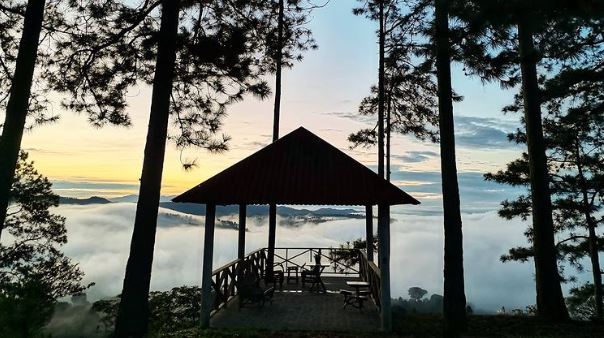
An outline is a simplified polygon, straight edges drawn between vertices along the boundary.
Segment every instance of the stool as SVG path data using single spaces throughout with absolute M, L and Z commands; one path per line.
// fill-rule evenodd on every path
M 288 267 L 287 268 L 287 284 L 289 284 L 291 280 L 294 280 L 297 285 L 299 280 L 298 274 L 298 270 L 299 272 L 298 266 L 290 266 Z M 292 273 L 294 274 L 292 277 Z
M 274 271 L 274 275 L 272 281 L 275 288 L 277 285 L 278 282 L 281 290 L 283 288 L 284 276 L 284 272 L 282 271 L 277 271 Z

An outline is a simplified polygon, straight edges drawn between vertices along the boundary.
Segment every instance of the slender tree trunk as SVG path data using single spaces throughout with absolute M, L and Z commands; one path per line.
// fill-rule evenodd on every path
M 126 269 L 121 300 L 116 323 L 115 337 L 141 337 L 146 336 L 149 318 L 148 298 L 150 283 L 157 223 L 157 215 L 160 197 L 163 166 L 166 145 L 172 87 L 176 54 L 176 43 L 178 32 L 179 10 L 180 0 L 162 0 L 161 26 L 158 37 L 157 57 L 147 138 L 146 142 L 138 201 L 128 263 Z
M 279 139 L 279 128 L 281 101 L 281 97 L 282 58 L 283 41 L 284 17 L 284 0 L 279 0 L 278 26 L 277 47 L 275 62 L 276 68 L 275 91 L 274 112 L 273 135 L 273 142 Z
M 534 253 L 537 307 L 538 315 L 544 319 L 553 320 L 563 320 L 568 319 L 568 313 L 564 302 L 557 265 L 552 210 L 546 154 L 543 133 L 538 84 L 537 69 L 538 56 L 533 43 L 533 35 L 527 18 L 519 21 L 518 28 L 519 49 L 522 77 L 522 91 L 524 102 L 525 118 L 530 172 L 534 242 Z
M 602 274 L 599 261 L 598 240 L 596 229 L 597 225 L 592 216 L 591 205 L 588 194 L 588 190 L 586 180 L 583 169 L 583 165 L 581 149 L 578 138 L 576 142 L 577 160 L 577 166 L 582 198 L 583 209 L 586 220 L 588 231 L 588 240 L 589 254 L 592 267 L 592 272 L 594 283 L 594 296 L 596 308 L 596 314 L 598 319 L 602 319 L 604 315 L 602 288 Z
M 266 269 L 265 278 L 267 282 L 271 282 L 274 277 L 273 269 L 274 271 L 274 257 L 275 253 L 276 233 L 276 204 L 269 204 L 269 220 L 268 249 L 266 263 Z
M 29 0 L 26 8 L 23 31 L 19 46 L 15 69 L 6 110 L 5 120 L 0 141 L 0 237 L 4 226 L 10 199 L 10 193 L 20 149 L 29 106 L 29 102 L 38 49 L 41 30 L 44 14 L 45 0 Z
M 392 327 L 391 295 L 390 272 L 390 215 L 389 206 L 380 204 L 378 207 L 378 262 L 381 274 L 380 277 L 380 304 L 381 326 L 382 331 L 391 333 Z
M 379 58 L 378 81 L 378 175 L 384 179 L 384 130 L 385 96 L 385 44 L 384 0 L 379 0 Z
M 378 261 L 381 272 L 380 285 L 381 294 L 380 297 L 381 327 L 384 332 L 390 332 L 392 328 L 391 307 L 390 278 L 390 205 L 378 204 Z M 385 21 L 384 4 L 385 0 L 379 0 L 379 58 L 378 81 L 378 174 L 381 178 L 385 178 L 384 161 L 385 157 L 384 150 L 385 128 L 384 124 L 385 116 L 385 43 Z
M 438 87 L 440 142 L 444 219 L 444 291 L 443 310 L 445 322 L 445 334 L 449 337 L 457 336 L 466 329 L 466 301 L 464 287 L 463 252 L 463 244 L 462 225 L 456 163 L 454 128 L 451 77 L 451 62 L 448 17 L 448 2 L 444 0 L 435 0 L 436 36 L 436 60 Z
M 273 132 L 273 143 L 279 139 L 279 126 L 281 101 L 282 67 L 283 32 L 284 27 L 284 0 L 279 0 L 278 26 L 277 47 L 275 62 L 276 66 L 275 91 L 274 111 Z M 276 205 L 272 204 L 269 207 L 269 233 L 267 265 L 267 271 L 266 276 L 268 280 L 272 280 L 273 276 L 276 227 Z
M 602 286 L 602 273 L 599 260 L 598 241 L 598 237 L 596 233 L 596 225 L 589 211 L 586 212 L 586 217 L 588 228 L 588 236 L 590 260 L 591 260 L 595 291 L 594 294 L 596 305 L 596 313 L 598 319 L 603 319 L 604 316 Z
M 391 120 L 392 98 L 391 99 L 392 87 L 388 96 L 388 100 L 386 118 L 386 177 L 387 181 L 391 182 Z

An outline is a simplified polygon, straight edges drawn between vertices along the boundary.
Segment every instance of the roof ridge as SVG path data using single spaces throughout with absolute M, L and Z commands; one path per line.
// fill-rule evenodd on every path
M 302 204 L 335 205 L 404 204 L 419 204 L 419 202 L 343 151 L 302 126 L 301 126 L 281 138 L 248 156 L 173 199 L 176 202 L 186 202 L 228 204 Z

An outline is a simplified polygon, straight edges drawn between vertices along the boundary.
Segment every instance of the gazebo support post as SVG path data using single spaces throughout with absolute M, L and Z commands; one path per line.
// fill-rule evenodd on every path
M 379 266 L 381 273 L 380 283 L 381 325 L 382 331 L 386 332 L 390 332 L 392 328 L 391 307 L 390 274 L 390 232 L 389 205 L 378 205 L 378 256 Z
M 373 232 L 373 205 L 367 205 L 366 208 L 366 247 L 367 257 L 369 261 L 374 261 L 374 252 L 373 243 L 374 239 Z
M 213 251 L 214 238 L 215 218 L 216 204 L 207 204 L 206 207 L 205 226 L 204 233 L 204 248 L 202 272 L 202 288 L 201 311 L 201 328 L 208 328 L 210 323 L 210 317 L 212 306 L 211 292 Z
M 276 236 L 276 204 L 269 204 L 269 227 L 268 248 L 265 277 L 266 281 L 272 281 L 274 277 L 273 269 L 274 269 L 275 240 Z
M 246 226 L 246 204 L 239 204 L 239 212 L 238 247 L 238 259 L 244 259 L 245 251 Z

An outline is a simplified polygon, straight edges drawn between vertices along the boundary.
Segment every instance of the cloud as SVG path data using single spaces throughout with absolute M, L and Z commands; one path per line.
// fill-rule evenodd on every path
M 372 126 L 376 125 L 377 121 L 375 116 L 372 116 L 362 115 L 357 112 L 325 112 L 321 114 L 347 119 L 348 119 L 367 124 Z
M 518 123 L 496 118 L 490 118 L 463 116 L 455 116 L 455 130 L 456 144 L 462 147 L 467 147 L 487 149 L 514 149 L 519 147 L 516 144 L 508 141 L 507 135 L 518 127 Z
M 507 137 L 508 133 L 512 132 L 519 126 L 518 122 L 496 118 L 476 117 L 459 115 L 455 117 L 455 123 L 456 145 L 463 147 L 489 149 L 515 149 L 519 147 L 516 144 L 508 141 Z M 372 126 L 376 126 L 376 117 L 363 115 L 356 112 L 327 112 L 323 114 L 352 120 Z
M 69 154 L 68 152 L 51 150 L 40 148 L 31 147 L 27 148 L 23 148 L 22 150 L 26 152 L 38 153 L 45 154 L 62 154 L 64 155 Z
M 94 181 L 86 181 L 56 180 L 52 180 L 53 188 L 58 189 L 97 189 L 101 190 L 122 189 L 138 189 L 138 184 L 126 182 Z
M 494 311 L 502 306 L 509 309 L 520 308 L 534 303 L 533 264 L 499 263 L 499 256 L 511 247 L 526 243 L 523 233 L 526 224 L 518 221 L 504 221 L 492 212 L 463 215 L 464 237 L 464 260 L 467 297 L 476 310 Z M 58 208 L 59 212 L 67 217 L 69 243 L 64 247 L 65 253 L 78 262 L 86 274 L 85 282 L 93 281 L 97 283 L 88 291 L 89 299 L 93 300 L 120 294 L 130 243 L 135 207 L 134 203 L 115 203 L 101 206 L 63 206 Z M 442 294 L 443 242 L 442 215 L 413 215 L 392 212 L 395 221 L 391 226 L 391 255 L 392 297 L 406 296 L 408 287 L 420 286 L 432 293 Z M 165 290 L 182 285 L 200 285 L 204 228 L 199 226 L 175 225 L 179 220 L 168 220 L 160 216 L 160 226 L 157 231 L 151 290 Z M 336 247 L 341 243 L 365 236 L 365 223 L 363 219 L 333 220 L 319 224 L 308 224 L 298 228 L 279 227 L 277 233 L 277 247 Z M 237 253 L 237 231 L 223 229 L 215 229 L 214 268 L 218 267 L 233 260 Z M 267 238 L 266 218 L 249 218 L 246 252 L 266 246 Z M 590 277 L 586 274 L 579 277 L 586 279 Z M 408 209 L 417 206 L 403 206 Z M 165 222 L 174 222 L 167 226 Z
M 485 181 L 481 172 L 459 172 L 458 177 L 461 205 L 462 210 L 467 213 L 477 213 L 491 211 L 498 209 L 501 201 L 514 197 L 525 192 L 525 188 L 507 186 L 492 182 Z M 422 203 L 417 210 L 411 210 L 405 209 L 407 214 L 419 213 L 424 214 L 438 214 L 442 213 L 442 198 L 441 173 L 437 171 L 407 171 L 400 169 L 392 172 L 391 177 L 393 183 L 406 192 L 415 197 Z
M 399 161 L 405 163 L 418 163 L 423 162 L 435 157 L 439 156 L 439 154 L 435 152 L 431 151 L 410 151 L 403 155 L 391 155 L 392 161 Z
M 261 134 L 263 135 L 257 135 L 254 137 L 244 137 L 238 145 L 233 145 L 233 148 L 249 151 L 256 151 L 266 146 L 271 143 L 272 137 L 271 135 Z
M 138 183 L 126 182 L 98 181 L 93 181 L 76 178 L 72 178 L 68 179 L 52 179 L 52 187 L 53 191 L 61 196 L 70 197 L 84 197 L 97 196 L 116 197 L 136 193 L 139 187 Z

